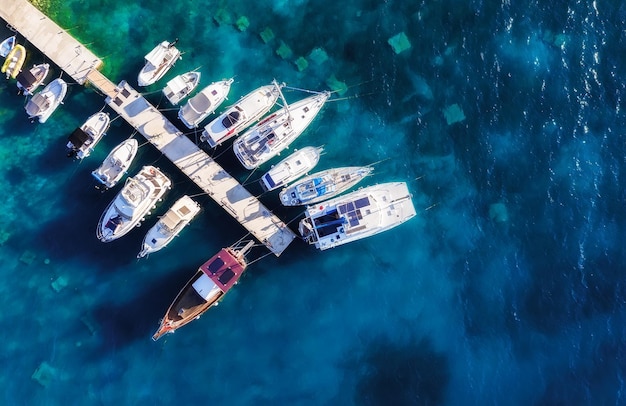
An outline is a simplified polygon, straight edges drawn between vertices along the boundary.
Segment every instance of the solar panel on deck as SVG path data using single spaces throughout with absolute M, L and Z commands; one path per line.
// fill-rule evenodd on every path
M 355 201 L 354 203 L 357 209 L 359 209 L 367 206 L 370 204 L 369 200 L 370 199 L 366 196 Z
M 232 278 L 235 275 L 233 271 L 229 268 L 228 268 L 218 277 L 218 281 L 223 284 L 227 284 Z
M 223 260 L 222 259 L 218 257 L 212 262 L 208 265 L 208 270 L 213 274 L 214 274 L 225 264 Z
M 347 211 L 347 205 L 345 204 L 341 204 L 343 205 L 339 205 L 337 208 L 340 214 L 345 214 Z

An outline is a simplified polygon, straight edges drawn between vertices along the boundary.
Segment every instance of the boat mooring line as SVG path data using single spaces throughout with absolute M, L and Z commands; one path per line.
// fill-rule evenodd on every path
M 439 201 L 438 203 L 436 203 L 430 206 L 423 210 L 426 211 L 427 211 L 439 205 Z

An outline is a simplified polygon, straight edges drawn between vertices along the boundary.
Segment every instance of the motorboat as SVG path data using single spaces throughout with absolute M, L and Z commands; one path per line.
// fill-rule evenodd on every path
M 224 248 L 199 267 L 193 276 L 180 291 L 171 304 L 159 324 L 159 328 L 151 338 L 155 341 L 169 333 L 173 333 L 179 328 L 197 319 L 211 307 L 218 304 L 225 295 L 239 280 L 248 265 L 245 256 L 254 243 L 253 241 L 243 241 L 233 246 Z
M 403 182 L 392 182 L 366 187 L 315 205 L 308 206 L 305 212 L 305 218 L 299 222 L 299 231 L 304 240 L 321 250 L 328 249 L 377 234 L 395 227 L 414 217 L 416 213 L 407 185 Z
M 153 227 L 149 229 L 143 241 L 141 250 L 137 257 L 141 258 L 149 254 L 157 251 L 168 245 L 191 221 L 200 212 L 200 205 L 192 199 L 188 195 L 184 195 L 174 203 L 172 207 L 163 215 Z
M 319 160 L 324 147 L 312 147 L 308 146 L 296 151 L 284 159 L 274 166 L 262 176 L 260 181 L 261 185 L 265 191 L 270 191 L 286 185 L 291 182 L 299 178 L 315 167 Z
M 329 199 L 346 191 L 354 186 L 372 173 L 373 168 L 370 166 L 342 167 L 329 169 L 313 174 L 302 179 L 296 183 L 290 185 L 282 190 L 279 194 L 280 201 L 285 206 L 293 206 L 314 204 Z
M 237 135 L 268 112 L 276 103 L 281 93 L 280 88 L 284 86 L 274 82 L 270 85 L 262 86 L 244 96 L 235 104 L 226 109 L 222 114 L 206 125 L 200 137 L 201 141 L 207 142 L 210 147 L 214 148 Z
M 38 118 L 40 123 L 45 123 L 50 116 L 62 102 L 67 92 L 67 83 L 60 78 L 57 78 L 51 82 L 41 91 L 33 96 L 26 104 L 25 109 L 30 119 Z
M 22 67 L 26 57 L 26 49 L 21 44 L 16 44 L 7 56 L 3 65 L 0 71 L 5 74 L 7 79 L 11 78 L 15 79 Z
M 14 35 L 7 38 L 0 43 L 0 57 L 6 58 L 13 48 L 15 47 L 16 43 L 16 36 Z
M 192 71 L 179 75 L 168 81 L 163 91 L 164 96 L 174 105 L 177 105 L 180 101 L 188 96 L 199 84 L 201 73 L 196 71 Z
M 92 115 L 78 128 L 72 132 L 68 138 L 67 147 L 69 151 L 67 156 L 82 159 L 89 156 L 97 144 L 102 138 L 108 129 L 111 121 L 108 113 L 103 112 L 99 112 Z
M 25 96 L 32 95 L 35 90 L 41 85 L 47 76 L 50 70 L 50 65 L 47 63 L 43 63 L 34 65 L 31 69 L 22 71 L 18 74 L 16 78 L 17 82 L 17 86 L 20 92 Z
M 283 151 L 303 132 L 316 116 L 330 96 L 330 92 L 321 92 L 308 97 L 290 105 L 286 105 L 281 109 L 271 114 L 249 129 L 233 143 L 233 150 L 240 163 L 247 169 L 251 170 L 258 167 Z
M 178 116 L 183 123 L 190 129 L 197 128 L 202 121 L 216 110 L 219 106 L 226 98 L 230 90 L 233 79 L 231 79 L 214 82 L 209 85 L 188 100 L 179 110 Z
M 123 236 L 139 225 L 156 205 L 171 186 L 171 180 L 156 167 L 148 165 L 143 167 L 138 174 L 127 180 L 124 186 L 113 200 L 107 207 L 100 218 L 96 231 L 96 235 L 101 242 L 110 242 Z
M 167 71 L 171 68 L 178 59 L 181 59 L 181 53 L 175 46 L 178 40 L 173 42 L 163 41 L 152 49 L 149 53 L 145 55 L 145 64 L 144 66 L 138 75 L 138 86 L 147 86 L 156 82 L 164 76 Z
M 126 173 L 136 155 L 138 148 L 138 141 L 133 138 L 129 138 L 118 145 L 111 151 L 100 166 L 96 170 L 92 171 L 92 176 L 101 184 L 97 187 L 107 189 L 114 187 Z

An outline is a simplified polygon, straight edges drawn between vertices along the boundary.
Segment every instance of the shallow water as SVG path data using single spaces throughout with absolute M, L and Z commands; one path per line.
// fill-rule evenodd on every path
M 105 60 L 104 73 L 115 82 L 126 79 L 134 86 L 145 55 L 158 41 L 177 38 L 184 57 L 159 83 L 146 89 L 148 99 L 177 124 L 176 113 L 158 93 L 169 77 L 199 67 L 203 83 L 235 76 L 230 102 L 274 78 L 298 89 L 340 90 L 293 147 L 325 145 L 325 153 L 317 169 L 378 162 L 369 183 L 403 180 L 409 184 L 419 216 L 392 231 L 322 253 L 296 240 L 280 258 L 269 256 L 251 266 L 235 289 L 200 319 L 155 343 L 149 339 L 173 297 L 201 263 L 246 232 L 207 196 L 197 195 L 203 213 L 166 249 L 139 261 L 135 259 L 145 232 L 180 195 L 201 192 L 149 144 L 141 147 L 133 168 L 153 162 L 170 175 L 176 185 L 146 224 L 113 243 L 101 244 L 94 235 L 99 216 L 118 190 L 97 193 L 90 175 L 112 147 L 131 135 L 143 139 L 119 119 L 91 156 L 80 163 L 65 158 L 65 138 L 91 114 L 104 107 L 103 98 L 91 89 L 71 84 L 65 103 L 44 125 L 29 122 L 13 80 L 0 85 L 0 190 L 5 191 L 0 213 L 0 271 L 3 281 L 1 322 L 5 326 L 1 397 L 3 404 L 170 404 L 174 402 L 247 404 L 621 404 L 626 361 L 622 230 L 625 225 L 623 103 L 625 62 L 624 5 L 577 2 L 399 2 L 262 1 L 258 2 L 177 1 L 163 8 L 161 1 L 129 2 L 40 1 L 48 14 Z M 248 177 L 226 145 L 215 159 L 243 182 Z M 300 216 L 301 210 L 279 208 L 276 191 L 260 198 L 287 222 Z M 403 31 L 412 47 L 396 55 L 387 41 Z M 26 66 L 46 59 L 26 44 L 30 55 Z M 246 16 L 250 25 L 242 32 L 235 27 L 240 16 Z M 283 42 L 293 53 L 284 59 L 276 53 Z M 284 91 L 289 102 L 302 97 L 301 91 Z M 269 27 L 275 36 L 265 43 L 259 34 Z M 329 59 L 317 63 L 315 49 L 322 48 Z M 309 65 L 301 72 L 294 62 L 302 55 Z

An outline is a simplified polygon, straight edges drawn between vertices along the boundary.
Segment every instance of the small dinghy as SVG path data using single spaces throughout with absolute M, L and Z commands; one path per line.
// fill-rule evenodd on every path
M 5 40 L 0 43 L 0 55 L 1 57 L 6 58 L 11 51 L 15 47 L 16 43 L 16 37 L 15 35 L 5 39 Z
M 22 67 L 26 57 L 26 50 L 21 44 L 16 44 L 13 49 L 9 52 L 3 65 L 0 71 L 5 74 L 7 79 L 11 78 L 15 79 Z

